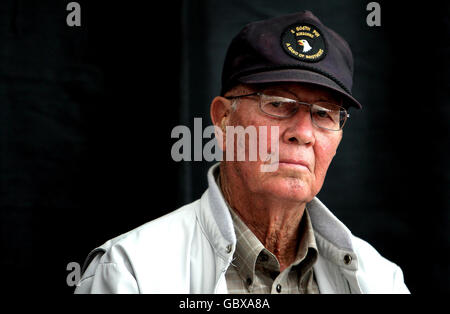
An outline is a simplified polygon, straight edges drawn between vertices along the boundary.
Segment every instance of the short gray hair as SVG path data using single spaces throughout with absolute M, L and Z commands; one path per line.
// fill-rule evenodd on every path
M 232 100 L 231 107 L 233 111 L 233 112 L 237 110 L 237 106 L 239 101 L 239 98 L 236 98 Z

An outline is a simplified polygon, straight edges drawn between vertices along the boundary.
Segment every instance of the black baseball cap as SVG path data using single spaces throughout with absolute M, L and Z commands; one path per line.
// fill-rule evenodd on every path
M 227 51 L 222 74 L 222 83 L 221 96 L 237 84 L 252 84 L 294 82 L 314 84 L 331 89 L 344 97 L 344 106 L 362 108 L 361 104 L 352 96 L 351 91 L 353 80 L 353 57 L 348 43 L 338 34 L 326 26 L 310 11 L 304 11 L 297 13 L 273 18 L 248 24 L 234 37 Z

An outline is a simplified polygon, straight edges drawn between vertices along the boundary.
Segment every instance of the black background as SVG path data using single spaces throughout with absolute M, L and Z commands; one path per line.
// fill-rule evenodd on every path
M 187 125 L 193 130 L 194 117 L 203 117 L 203 127 L 209 125 L 209 104 L 220 89 L 220 72 L 227 45 L 234 35 L 248 22 L 305 9 L 312 10 L 324 23 L 338 32 L 349 42 L 355 57 L 354 96 L 363 104 L 363 111 L 350 111 L 352 116 L 344 132 L 344 138 L 318 197 L 358 236 L 368 241 L 383 255 L 402 267 L 407 285 L 414 294 L 449 292 L 450 206 L 449 194 L 450 42 L 450 23 L 448 3 L 428 1 L 426 6 L 412 3 L 404 4 L 381 1 L 382 24 L 379 28 L 366 25 L 366 1 L 272 1 L 266 0 L 226 1 L 212 0 L 152 2 L 81 1 L 82 27 L 67 27 L 67 1 L 47 0 L 34 1 L 2 0 L 0 6 L 0 189 L 2 276 L 9 290 L 33 293 L 73 293 L 73 288 L 66 285 L 66 265 L 72 261 L 82 264 L 89 251 L 107 240 L 200 197 L 206 187 L 207 162 L 174 162 L 171 157 L 171 131 L 177 125 Z

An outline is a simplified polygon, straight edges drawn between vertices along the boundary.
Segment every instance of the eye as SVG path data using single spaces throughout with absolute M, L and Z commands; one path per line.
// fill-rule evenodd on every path
M 274 100 L 267 103 L 263 106 L 263 111 L 270 114 L 282 117 L 287 117 L 291 115 L 296 112 L 297 108 L 297 107 L 295 102 L 290 102 Z
M 316 115 L 320 117 L 321 118 L 325 118 L 330 117 L 328 110 L 322 109 L 323 110 L 318 110 L 316 111 Z
M 296 101 L 286 98 L 278 96 L 265 96 L 262 100 L 261 105 L 261 109 L 263 112 L 273 116 L 284 118 L 291 116 L 296 112 L 298 106 Z
M 279 101 L 273 101 L 269 103 L 269 105 L 275 108 L 278 108 L 283 106 L 283 102 Z
M 345 121 L 345 110 L 338 106 L 334 104 L 330 103 L 323 103 L 318 104 L 313 104 L 311 108 L 312 119 L 315 124 L 320 127 L 325 129 L 332 130 L 339 130 L 341 127 L 341 123 Z

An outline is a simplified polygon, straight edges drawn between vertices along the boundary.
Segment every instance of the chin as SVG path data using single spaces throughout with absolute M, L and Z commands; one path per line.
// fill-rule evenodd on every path
M 272 178 L 272 180 L 267 180 L 264 186 L 264 193 L 270 194 L 274 197 L 287 201 L 298 202 L 310 202 L 315 196 L 312 192 L 310 184 L 306 182 L 300 178 L 294 177 L 278 177 L 276 178 Z

